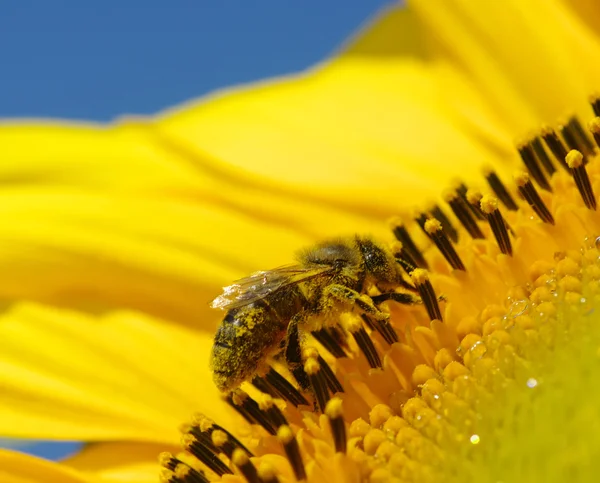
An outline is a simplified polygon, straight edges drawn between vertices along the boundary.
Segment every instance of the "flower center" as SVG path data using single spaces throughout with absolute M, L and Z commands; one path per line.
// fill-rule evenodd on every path
M 580 476 L 597 460 L 592 453 L 598 445 L 600 413 L 589 392 L 600 386 L 596 369 L 600 352 L 600 328 L 594 309 L 598 304 L 600 276 L 599 225 L 594 191 L 600 181 L 600 167 L 593 139 L 600 142 L 600 117 L 590 122 L 590 137 L 575 117 L 554 130 L 545 128 L 540 135 L 517 147 L 524 165 L 509 186 L 492 169 L 483 173 L 488 186 L 484 191 L 460 185 L 443 195 L 448 208 L 436 206 L 410 220 L 393 221 L 393 232 L 397 240 L 390 249 L 408 275 L 405 288 L 419 294 L 422 304 L 404 305 L 396 302 L 416 298 L 411 293 L 380 294 L 375 287 L 367 296 L 390 313 L 390 320 L 376 320 L 366 315 L 342 314 L 338 327 L 315 330 L 313 344 L 301 354 L 312 391 L 300 391 L 284 368 L 277 364 L 225 398 L 246 422 L 231 432 L 200 415 L 184 430 L 182 455 L 163 454 L 163 482 L 184 483 L 212 481 L 228 474 L 227 481 L 267 482 L 304 480 L 323 481 L 334 474 L 338 481 L 511 481 L 527 479 L 557 481 Z M 600 100 L 591 101 L 597 116 L 600 111 Z

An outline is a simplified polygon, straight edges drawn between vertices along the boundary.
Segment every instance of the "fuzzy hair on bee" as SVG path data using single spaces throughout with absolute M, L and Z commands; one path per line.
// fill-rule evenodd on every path
M 244 382 L 267 372 L 273 360 L 280 360 L 285 363 L 301 388 L 308 389 L 308 381 L 302 366 L 301 353 L 308 334 L 338 324 L 340 314 L 346 312 L 364 314 L 376 320 L 387 320 L 388 315 L 380 310 L 373 299 L 366 294 L 367 290 L 374 285 L 381 293 L 384 300 L 395 300 L 401 303 L 417 303 L 421 300 L 413 294 L 397 292 L 398 288 L 411 288 L 404 279 L 404 271 L 389 250 L 369 237 L 358 235 L 352 238 L 330 240 L 299 252 L 295 264 L 255 273 L 224 288 L 223 293 L 212 302 L 212 307 L 228 311 L 216 331 L 211 356 L 211 367 L 215 384 L 223 392 L 233 391 Z

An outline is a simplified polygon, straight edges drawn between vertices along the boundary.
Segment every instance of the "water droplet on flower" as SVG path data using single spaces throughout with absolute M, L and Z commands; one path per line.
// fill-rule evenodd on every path
M 479 435 L 475 434 L 472 434 L 470 438 L 470 442 L 475 445 L 480 443 L 480 439 Z
M 529 305 L 527 300 L 520 300 L 513 302 L 509 308 L 508 312 L 507 317 L 510 317 L 515 318 L 525 313 Z
M 534 388 L 537 386 L 538 382 L 535 378 L 529 378 L 526 383 L 526 385 L 530 388 Z
M 596 238 L 594 243 L 597 249 L 600 250 L 600 236 Z

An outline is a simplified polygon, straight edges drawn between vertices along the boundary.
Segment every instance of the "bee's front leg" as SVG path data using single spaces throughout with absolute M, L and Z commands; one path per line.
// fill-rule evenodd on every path
M 357 310 L 361 315 L 364 314 L 381 321 L 388 320 L 389 315 L 381 311 L 375 304 L 372 298 L 366 294 L 362 294 L 346 286 L 338 284 L 333 284 L 326 287 L 321 295 L 320 304 L 322 311 L 326 313 L 334 307 L 337 303 L 341 303 L 347 306 L 351 309 Z

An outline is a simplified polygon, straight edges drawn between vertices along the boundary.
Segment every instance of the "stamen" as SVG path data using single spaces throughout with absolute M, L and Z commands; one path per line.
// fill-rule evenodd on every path
M 329 352 L 336 358 L 343 358 L 348 357 L 342 345 L 341 341 L 343 340 L 339 330 L 337 331 L 333 328 L 324 328 L 312 332 L 313 337 Z
M 325 413 L 329 420 L 334 441 L 336 452 L 341 453 L 346 453 L 347 437 L 345 423 L 343 418 L 342 401 L 340 398 L 332 398 L 327 404 L 325 411 Z
M 471 238 L 475 239 L 480 238 L 478 239 L 484 238 L 483 233 L 479 227 L 471 209 L 470 209 L 465 201 L 457 193 L 449 192 L 445 195 L 445 200 L 458 220 L 470 236 Z
M 554 130 L 549 127 L 544 127 L 542 130 L 542 137 L 555 158 L 562 167 L 568 170 L 568 167 L 565 161 L 567 151 L 565 147 L 557 134 Z
M 486 220 L 487 218 L 485 214 L 481 209 L 480 204 L 481 199 L 483 195 L 479 190 L 475 189 L 469 189 L 466 193 L 466 199 L 470 206 L 479 213 L 482 215 L 482 220 Z
M 573 175 L 577 187 L 587 208 L 589 209 L 596 210 L 596 201 L 592 186 L 590 182 L 584 162 L 584 158 L 581 152 L 575 150 L 571 150 L 566 157 L 566 161 Z
M 345 322 L 345 325 L 352 334 L 359 348 L 366 358 L 371 368 L 381 368 L 382 366 L 381 360 L 377 351 L 371 339 L 362 325 L 359 318 L 352 314 L 343 314 L 342 317 Z
M 264 483 L 278 483 L 279 481 L 276 474 L 275 468 L 265 462 L 261 462 L 261 463 L 258 469 L 258 474 L 261 479 Z
M 595 141 L 598 146 L 600 147 L 600 117 L 596 117 L 590 121 L 588 125 L 589 129 L 592 134 Z M 600 100 L 597 100 L 598 103 L 600 103 Z
M 312 388 L 314 392 L 317 404 L 321 413 L 324 412 L 327 401 L 328 403 L 329 397 L 328 386 L 326 378 L 321 369 L 318 359 L 314 357 L 309 357 L 304 365 L 304 369 L 308 376 Z
M 342 385 L 330 367 L 322 357 L 318 354 L 317 359 L 321 367 L 321 371 L 326 378 L 327 386 L 332 393 L 334 394 L 339 392 L 343 393 L 344 389 Z
M 427 310 L 430 320 L 436 320 L 443 321 L 441 312 L 438 301 L 426 270 L 421 269 L 417 269 L 411 273 L 411 277 L 419 291 L 422 300 Z
M 367 325 L 374 330 L 381 334 L 385 341 L 390 345 L 399 341 L 398 335 L 393 327 L 388 320 L 374 320 L 369 317 L 365 314 L 362 314 L 361 316 Z
M 295 476 L 297 480 L 302 480 L 306 479 L 306 474 L 303 461 L 302 459 L 297 441 L 290 427 L 284 424 L 277 432 L 277 437 L 282 445 L 290 463 Z
M 441 224 L 443 230 L 450 239 L 455 243 L 457 243 L 459 239 L 459 235 L 457 230 L 454 227 L 449 219 L 441 208 L 437 205 L 435 205 L 430 212 L 433 218 L 437 219 Z
M 425 224 L 425 230 L 426 232 L 434 242 L 437 247 L 446 259 L 453 269 L 465 271 L 465 267 L 454 247 L 442 229 L 441 223 L 437 220 L 433 219 L 428 219 Z
M 536 159 L 532 146 L 529 144 L 521 144 L 517 149 L 524 164 L 532 177 L 543 190 L 552 191 L 551 187 Z
M 498 208 L 498 200 L 495 198 L 487 195 L 481 198 L 481 207 L 483 212 L 487 214 L 489 223 L 500 249 L 502 253 L 512 256 L 512 247 L 508 232 L 506 223 Z
M 517 211 L 518 207 L 516 203 L 508 191 L 505 186 L 497 175 L 493 170 L 487 169 L 485 173 L 485 177 L 493 191 L 506 207 L 508 209 L 512 211 Z
M 169 483 L 209 483 L 209 480 L 202 471 L 193 468 L 175 457 L 171 453 L 166 452 L 159 454 L 159 463 L 164 469 L 160 476 L 162 482 Z
M 414 270 L 417 266 L 410 253 L 406 250 L 401 242 L 397 241 L 391 245 L 391 249 L 394 257 L 399 265 L 401 265 L 405 272 L 409 273 Z
M 481 211 L 478 203 L 472 204 L 469 200 L 469 195 L 468 197 L 469 190 L 465 184 L 460 184 L 456 190 L 457 194 L 462 198 L 466 205 L 471 211 L 473 215 L 479 220 L 484 220 L 486 219 L 484 215 Z
M 284 425 L 288 424 L 288 422 L 284 415 L 271 397 L 267 396 L 260 401 L 259 406 L 261 410 L 265 412 L 276 428 L 278 428 Z
M 516 173 L 514 178 L 520 192 L 523 197 L 542 221 L 554 225 L 554 221 L 553 217 L 534 186 L 531 182 L 527 173 L 523 172 Z
M 201 443 L 213 452 L 217 454 L 222 452 L 231 458 L 234 450 L 238 448 L 244 451 L 250 456 L 253 454 L 234 436 L 224 428 L 216 424 L 210 419 L 200 414 L 194 418 L 193 424 L 189 427 L 187 432 L 193 435 Z
M 582 153 L 583 164 L 587 164 L 588 161 L 583 144 L 579 139 L 576 133 L 571 125 L 569 123 L 562 125 L 558 128 L 569 150 L 576 150 Z
M 227 400 L 232 406 L 235 409 L 247 420 L 253 424 L 258 424 L 264 428 L 268 432 L 273 435 L 275 435 L 276 431 L 267 415 L 262 411 L 260 409 L 257 403 L 249 397 L 249 395 L 240 389 L 236 389 Z
M 595 94 L 595 95 L 590 96 L 589 102 L 590 102 L 592 108 L 595 115 L 596 116 L 600 117 L 600 96 L 599 96 Z
M 272 368 L 265 375 L 266 380 L 283 400 L 287 400 L 295 406 L 304 405 L 308 405 L 308 402 L 302 394 L 284 377 Z
M 567 124 L 569 128 L 574 134 L 579 143 L 582 148 L 583 153 L 588 156 L 592 156 L 595 152 L 595 148 L 594 144 L 590 139 L 579 119 L 575 115 L 569 119 Z
M 232 463 L 239 468 L 241 472 L 244 476 L 248 483 L 262 483 L 262 481 L 258 474 L 257 469 L 251 461 L 247 454 L 243 450 L 236 449 L 233 454 L 232 459 Z
M 532 148 L 536 156 L 540 163 L 544 168 L 549 176 L 552 176 L 556 169 L 550 158 L 547 153 L 544 147 L 540 136 L 537 136 L 530 141 L 530 143 Z
M 187 433 L 182 436 L 182 447 L 194 456 L 211 470 L 220 476 L 227 473 L 232 475 L 232 471 L 218 456 L 208 445 L 207 441 L 199 441 L 194 434 Z
M 415 263 L 417 267 L 424 268 L 428 268 L 428 265 L 423 255 L 414 242 L 405 227 L 401 224 L 393 223 L 392 230 L 397 240 L 402 243 L 403 247 L 410 253 L 411 258 Z
M 264 378 L 259 376 L 255 376 L 251 382 L 253 386 L 263 393 L 268 394 L 274 397 L 278 397 L 278 395 L 274 388 L 272 388 Z

